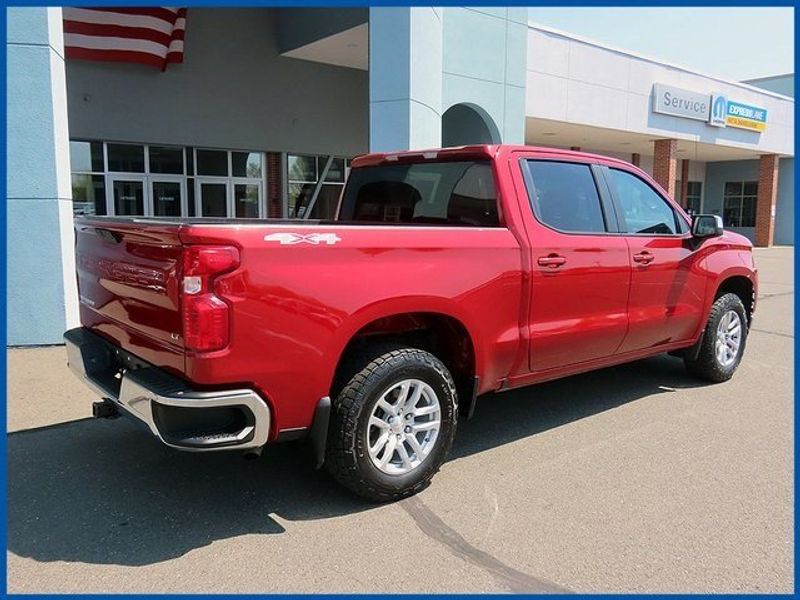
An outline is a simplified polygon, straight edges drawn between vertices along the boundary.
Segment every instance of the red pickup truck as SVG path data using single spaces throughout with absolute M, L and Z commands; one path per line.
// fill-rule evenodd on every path
M 133 415 L 165 444 L 185 451 L 242 450 L 256 456 L 267 443 L 308 437 L 316 459 L 341 483 L 367 498 L 384 502 L 411 495 L 424 487 L 442 464 L 452 444 L 458 418 L 471 418 L 477 397 L 666 352 L 682 357 L 690 373 L 714 382 L 730 379 L 740 362 L 755 306 L 757 275 L 749 240 L 723 229 L 718 215 L 699 215 L 691 219 L 646 173 L 626 162 L 601 156 L 551 149 L 500 145 L 367 155 L 355 159 L 334 221 L 181 219 L 89 217 L 76 220 L 76 257 L 82 327 L 65 332 L 70 367 L 105 399 L 94 404 L 96 416 Z

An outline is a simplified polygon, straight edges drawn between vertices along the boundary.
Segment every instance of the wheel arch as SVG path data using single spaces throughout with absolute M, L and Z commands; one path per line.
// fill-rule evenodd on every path
M 745 309 L 749 326 L 752 320 L 756 302 L 756 284 L 754 280 L 754 274 L 750 271 L 743 269 L 730 269 L 720 276 L 717 280 L 714 293 L 710 295 L 707 311 L 708 312 L 713 304 L 718 298 L 727 293 L 732 293 L 736 295 L 741 299 Z
M 335 357 L 334 366 L 329 378 L 329 387 L 332 398 L 341 384 L 337 379 L 349 356 L 365 344 L 392 341 L 399 341 L 431 352 L 445 364 L 456 382 L 460 396 L 467 390 L 471 395 L 474 378 L 479 377 L 482 371 L 483 359 L 468 318 L 452 303 L 433 298 L 416 299 L 371 306 L 357 313 L 340 330 L 330 349 L 330 356 Z

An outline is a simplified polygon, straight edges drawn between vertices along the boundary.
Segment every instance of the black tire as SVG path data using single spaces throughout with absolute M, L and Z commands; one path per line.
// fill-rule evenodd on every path
M 452 377 L 444 364 L 433 355 L 423 350 L 395 345 L 367 348 L 356 355 L 345 368 L 348 374 L 353 373 L 343 385 L 333 404 L 325 460 L 326 470 L 340 483 L 360 496 L 376 502 L 391 502 L 413 495 L 425 488 L 443 463 L 452 445 L 456 430 L 458 410 L 456 388 Z M 411 378 L 420 380 L 431 386 L 437 396 L 441 412 L 439 433 L 430 452 L 420 464 L 407 473 L 399 475 L 385 473 L 374 465 L 368 454 L 367 423 L 376 404 L 384 393 L 399 382 Z
M 694 376 L 714 382 L 724 382 L 731 378 L 739 365 L 745 348 L 748 331 L 748 323 L 746 311 L 741 299 L 736 294 L 728 293 L 719 297 L 714 303 L 710 311 L 701 346 L 696 358 L 685 357 L 684 362 L 688 372 Z M 725 366 L 718 360 L 715 349 L 717 337 L 717 330 L 721 319 L 730 311 L 734 311 L 738 314 L 741 325 L 741 341 L 734 361 L 729 365 Z

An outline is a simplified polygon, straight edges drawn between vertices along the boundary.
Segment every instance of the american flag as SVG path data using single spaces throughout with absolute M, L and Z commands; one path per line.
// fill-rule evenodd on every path
M 157 67 L 164 70 L 169 63 L 183 63 L 183 57 L 186 8 L 156 7 L 122 8 L 73 8 L 63 7 L 65 56 L 69 59 L 78 59 L 140 63 Z

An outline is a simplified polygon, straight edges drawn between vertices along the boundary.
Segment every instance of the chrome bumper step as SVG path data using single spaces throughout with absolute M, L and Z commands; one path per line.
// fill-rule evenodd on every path
M 271 418 L 270 411 L 266 403 L 253 389 L 239 389 L 208 392 L 194 390 L 185 382 L 119 348 L 84 328 L 68 330 L 64 335 L 70 368 L 77 376 L 102 397 L 111 401 L 123 411 L 147 425 L 153 434 L 170 447 L 188 451 L 243 450 L 263 447 L 268 440 Z

